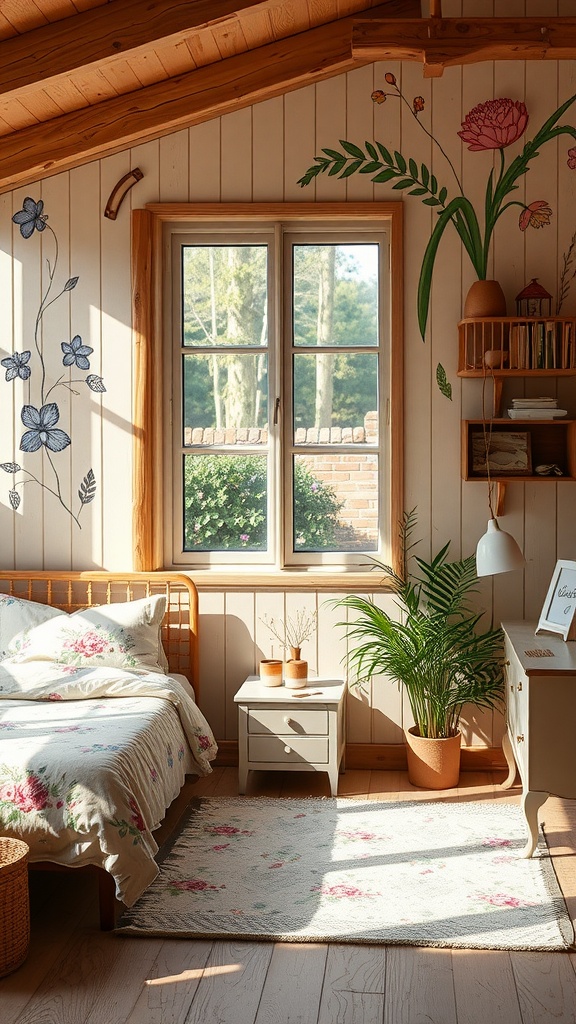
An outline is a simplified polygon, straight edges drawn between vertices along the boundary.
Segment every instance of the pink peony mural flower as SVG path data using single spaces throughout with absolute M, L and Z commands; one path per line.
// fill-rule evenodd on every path
M 347 140 L 340 140 L 341 150 L 326 147 L 297 183 L 306 187 L 322 172 L 342 179 L 357 173 L 367 174 L 372 182 L 386 184 L 408 195 L 417 197 L 437 214 L 422 260 L 418 285 L 417 309 L 420 332 L 424 340 L 427 325 L 433 272 L 440 241 L 449 223 L 456 230 L 479 280 L 487 279 L 492 238 L 498 219 L 513 205 L 521 208 L 519 226 L 522 231 L 529 226 L 540 228 L 550 223 L 552 212 L 545 199 L 527 205 L 516 198 L 509 198 L 518 188 L 517 182 L 529 170 L 530 162 L 537 157 L 545 144 L 566 135 L 576 140 L 576 128 L 560 121 L 576 99 L 575 93 L 555 110 L 531 139 L 506 163 L 505 150 L 524 136 L 529 122 L 528 111 L 523 101 L 506 98 L 491 99 L 477 105 L 466 115 L 457 134 L 471 152 L 500 151 L 489 171 L 485 194 L 478 213 L 466 195 L 456 167 L 449 154 L 420 118 L 425 106 L 423 97 L 417 95 L 411 104 L 403 94 L 393 74 L 389 72 L 384 77 L 390 91 L 371 95 L 375 102 L 383 102 L 386 97 L 395 97 L 404 103 L 423 131 L 443 157 L 457 186 L 457 193 L 451 197 L 448 188 L 440 183 L 434 170 L 421 161 L 390 149 L 378 141 L 366 142 L 363 147 Z M 443 394 L 451 399 L 451 389 L 443 367 L 439 364 L 436 371 L 436 379 Z M 568 167 L 576 170 L 576 145 L 568 150 Z
M 476 106 L 467 115 L 462 125 L 462 130 L 456 134 L 467 144 L 470 151 L 478 151 L 505 148 L 518 140 L 524 133 L 528 124 L 528 113 L 524 103 L 505 98 L 486 101 Z

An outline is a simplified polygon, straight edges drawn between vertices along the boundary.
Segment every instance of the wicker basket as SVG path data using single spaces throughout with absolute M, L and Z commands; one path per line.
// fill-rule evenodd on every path
M 27 863 L 30 849 L 25 842 L 14 838 L 0 837 L 0 978 L 21 967 L 27 956 L 30 936 L 30 925 Z

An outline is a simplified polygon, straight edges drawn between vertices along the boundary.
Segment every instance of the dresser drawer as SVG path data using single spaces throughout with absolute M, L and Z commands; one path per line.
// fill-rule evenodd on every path
M 509 663 L 506 667 L 505 679 L 507 719 L 511 732 L 520 733 L 527 729 L 528 721 L 528 682 L 521 665 L 514 652 L 507 652 Z
M 275 764 L 305 762 L 309 763 L 328 764 L 328 736 L 298 736 L 253 735 L 248 737 L 248 762 L 267 762 Z
M 250 708 L 248 715 L 248 733 L 253 734 L 265 734 L 270 733 L 286 735 L 317 736 L 328 735 L 328 712 L 324 709 L 308 709 L 296 708 L 288 710 L 259 708 Z

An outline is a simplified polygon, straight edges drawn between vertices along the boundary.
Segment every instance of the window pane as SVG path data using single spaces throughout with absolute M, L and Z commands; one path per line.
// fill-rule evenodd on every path
M 376 444 L 378 440 L 378 354 L 350 353 L 328 353 L 310 354 L 299 353 L 294 356 L 294 444 L 328 444 L 353 443 Z
M 267 378 L 268 358 L 266 352 L 252 355 L 248 353 L 226 354 L 188 354 L 183 355 L 183 388 L 184 429 L 183 445 L 208 444 L 267 443 Z
M 184 525 L 185 551 L 265 551 L 267 547 L 267 458 L 263 455 L 230 455 L 226 454 L 188 455 L 183 456 Z
M 352 245 L 298 244 L 293 246 L 293 334 L 295 346 L 374 346 L 378 344 L 378 244 L 357 243 Z
M 346 454 L 331 450 L 321 455 L 294 456 L 294 552 L 306 551 L 367 552 L 378 550 L 378 456 L 362 453 Z
M 267 245 L 231 245 L 227 246 L 207 245 L 187 246 L 182 249 L 182 345 L 187 346 L 267 346 Z

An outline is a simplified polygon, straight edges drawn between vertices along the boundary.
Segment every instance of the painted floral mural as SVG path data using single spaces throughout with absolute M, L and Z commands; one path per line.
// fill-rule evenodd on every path
M 20 416 L 24 430 L 20 437 L 19 450 L 27 454 L 40 453 L 41 460 L 35 473 L 29 464 L 22 468 L 14 454 L 12 460 L 0 463 L 0 468 L 12 477 L 8 495 L 11 507 L 15 511 L 19 508 L 23 486 L 33 483 L 53 495 L 78 526 L 83 507 L 93 501 L 96 493 L 96 482 L 93 470 L 89 468 L 78 486 L 79 510 L 73 511 L 71 500 L 63 493 L 57 456 L 72 444 L 72 438 L 58 424 L 60 420 L 60 408 L 53 395 L 60 387 L 75 397 L 79 394 L 71 385 L 84 383 L 91 392 L 102 393 L 106 391 L 102 378 L 93 372 L 77 377 L 76 371 L 88 372 L 93 348 L 83 343 L 82 338 L 77 334 L 69 341 L 61 341 L 61 364 L 66 369 L 53 380 L 49 376 L 51 365 L 43 344 L 42 329 L 45 315 L 57 300 L 77 286 L 79 277 L 69 277 L 57 291 L 56 278 L 58 263 L 58 239 L 48 220 L 43 201 L 26 197 L 22 208 L 12 218 L 24 239 L 46 231 L 51 235 L 53 255 L 46 258 L 48 278 L 35 319 L 33 345 L 23 352 L 15 352 L 0 361 L 5 371 L 5 383 L 25 381 L 28 401 L 22 406 Z
M 465 195 L 461 180 L 451 159 L 419 117 L 426 107 L 423 97 L 418 96 L 410 103 L 403 94 L 394 75 L 389 71 L 384 78 L 390 90 L 375 90 L 371 99 L 380 105 L 392 97 L 404 103 L 423 131 L 437 148 L 448 165 L 458 194 L 451 198 L 447 186 L 442 186 L 430 168 L 412 158 L 407 160 L 399 151 L 392 152 L 379 142 L 365 142 L 363 147 L 340 139 L 341 150 L 325 148 L 298 182 L 304 188 L 320 174 L 345 178 L 357 173 L 369 175 L 374 183 L 395 182 L 392 188 L 419 197 L 425 205 L 435 208 L 438 216 L 423 257 L 418 286 L 418 323 L 423 340 L 428 317 L 433 269 L 440 241 L 448 224 L 452 224 L 460 238 L 479 280 L 486 280 L 491 242 L 497 221 L 511 207 L 519 207 L 518 227 L 522 231 L 542 228 L 550 223 L 552 211 L 546 199 L 539 199 L 527 204 L 516 198 L 509 198 L 518 188 L 518 181 L 529 169 L 529 164 L 539 153 L 544 144 L 567 134 L 576 140 L 576 128 L 559 122 L 576 99 L 576 94 L 564 102 L 546 121 L 535 135 L 507 165 L 504 151 L 524 136 L 530 120 L 525 103 L 507 98 L 488 100 L 474 107 L 466 116 L 457 134 L 471 152 L 498 151 L 499 158 L 488 176 L 481 218 Z M 440 389 L 448 398 L 452 395 L 443 367 L 439 365 L 436 374 Z M 569 169 L 576 169 L 576 145 L 568 150 L 567 161 Z

